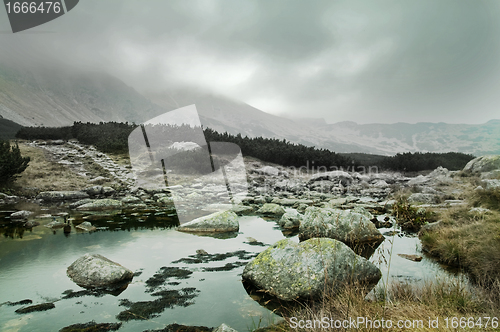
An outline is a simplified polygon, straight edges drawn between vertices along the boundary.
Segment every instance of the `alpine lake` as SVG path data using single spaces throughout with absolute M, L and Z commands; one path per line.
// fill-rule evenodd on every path
M 274 219 L 251 215 L 239 217 L 240 232 L 210 236 L 201 236 L 176 231 L 178 220 L 174 210 L 117 211 L 105 214 L 79 213 L 54 206 L 41 207 L 35 204 L 24 203 L 13 206 L 4 206 L 0 211 L 0 329 L 5 332 L 24 331 L 57 331 L 69 325 L 94 321 L 98 323 L 123 323 L 119 331 L 140 331 L 160 329 L 172 323 L 194 326 L 216 327 L 224 323 L 241 332 L 271 325 L 282 320 L 279 314 L 279 303 L 264 301 L 261 293 L 246 290 L 240 277 L 246 264 L 269 246 L 286 237 L 298 242 L 297 234 L 282 231 Z M 404 234 L 395 228 L 380 228 L 380 232 L 385 235 L 385 241 L 377 247 L 369 259 L 379 267 L 383 276 L 375 290 L 395 280 L 417 285 L 427 281 L 451 278 L 467 279 L 462 275 L 446 269 L 421 252 L 420 243 L 415 235 Z M 76 285 L 66 274 L 66 268 L 85 253 L 100 254 L 135 272 L 132 282 L 126 288 L 112 294 L 87 290 Z M 41 224 L 30 229 L 17 228 L 9 224 L 8 217 L 12 212 L 24 209 L 35 211 L 34 219 Z M 66 212 L 72 224 L 71 229 L 52 229 L 44 226 L 55 220 L 64 221 L 61 212 Z M 23 313 L 15 312 L 26 306 L 53 302 L 54 307 L 48 310 Z M 73 226 L 85 220 L 90 222 L 98 229 L 91 233 L 78 230 Z M 417 262 L 400 257 L 396 254 L 421 255 L 423 260 Z M 43 218 L 43 214 L 57 216 Z

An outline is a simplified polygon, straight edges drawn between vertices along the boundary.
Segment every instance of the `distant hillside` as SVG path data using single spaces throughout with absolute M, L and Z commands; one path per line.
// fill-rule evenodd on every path
M 385 155 L 392 155 L 405 152 L 434 152 L 438 153 L 459 152 L 478 156 L 488 154 L 500 154 L 500 120 L 492 120 L 484 124 L 475 125 L 461 124 L 431 123 L 421 123 L 411 124 L 405 123 L 383 124 L 358 124 L 354 122 L 341 122 L 329 124 L 322 119 L 288 119 L 263 112 L 247 104 L 229 99 L 225 97 L 188 89 L 173 89 L 162 93 L 146 94 L 151 100 L 166 109 L 171 110 L 191 104 L 196 104 L 203 125 L 221 132 L 227 132 L 233 134 L 240 133 L 244 136 L 286 139 L 292 142 L 331 150 L 336 152 L 347 153 L 359 153 Z
M 0 139 L 6 140 L 13 139 L 14 139 L 17 132 L 22 126 L 10 120 L 4 118 L 0 116 Z

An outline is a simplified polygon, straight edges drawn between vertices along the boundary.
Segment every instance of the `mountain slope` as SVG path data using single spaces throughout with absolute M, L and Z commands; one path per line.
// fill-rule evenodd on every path
M 148 93 L 144 96 L 115 77 L 104 73 L 73 70 L 66 68 L 46 68 L 9 65 L 0 63 L 0 116 L 25 126 L 58 126 L 69 125 L 76 121 L 89 122 L 112 121 L 141 123 L 167 111 L 191 104 L 196 104 L 202 124 L 218 131 L 252 137 L 262 136 L 269 138 L 287 139 L 292 142 L 329 149 L 338 152 L 358 152 L 375 154 L 392 155 L 399 152 L 447 152 L 451 151 L 468 153 L 476 155 L 493 154 L 500 154 L 500 120 L 492 120 L 485 124 L 477 125 L 434 123 L 422 123 L 368 124 L 360 125 L 353 122 L 343 122 L 328 124 L 323 119 L 288 119 L 263 112 L 247 104 L 191 88 L 179 89 L 170 89 L 160 93 Z
M 48 126 L 59 126 L 71 124 L 75 121 L 91 122 L 110 121 L 118 121 L 141 122 L 164 112 L 161 108 L 153 104 L 133 89 L 116 78 L 101 72 L 88 72 L 71 70 L 67 68 L 21 68 L 10 65 L 0 65 L 0 115 L 25 126 L 43 125 Z
M 328 124 L 323 119 L 300 119 L 294 120 L 276 116 L 263 112 L 249 105 L 199 91 L 186 90 L 171 90 L 155 94 L 146 94 L 152 101 L 169 110 L 195 103 L 203 125 L 214 129 L 220 132 L 226 131 L 233 134 L 240 133 L 244 136 L 255 137 L 259 136 L 286 139 L 296 143 L 330 149 L 337 152 L 357 152 L 388 155 L 392 155 L 399 152 L 462 152 L 476 155 L 493 154 L 500 154 L 500 120 L 492 120 L 485 124 L 475 125 L 436 123 L 424 123 L 410 124 L 406 123 L 384 124 L 368 124 L 360 125 L 353 122 L 343 122 Z

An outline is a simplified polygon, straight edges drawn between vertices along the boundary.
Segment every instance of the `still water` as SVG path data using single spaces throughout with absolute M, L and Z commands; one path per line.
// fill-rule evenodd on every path
M 99 323 L 124 322 L 119 331 L 143 331 L 149 329 L 159 329 L 173 323 L 214 327 L 225 323 L 241 332 L 251 330 L 278 322 L 280 317 L 253 300 L 246 292 L 241 282 L 241 274 L 247 261 L 270 245 L 285 237 L 275 222 L 252 216 L 240 216 L 240 232 L 229 237 L 219 238 L 181 233 L 170 227 L 167 222 L 154 224 L 152 214 L 140 217 L 117 215 L 93 221 L 99 227 L 97 232 L 89 233 L 77 232 L 73 229 L 69 236 L 64 236 L 62 228 L 54 232 L 43 226 L 52 220 L 41 220 L 41 225 L 23 233 L 21 238 L 7 231 L 0 240 L 0 319 L 0 331 L 56 331 L 68 325 L 93 321 Z M 416 283 L 451 276 L 437 264 L 425 256 L 421 262 L 415 262 L 399 257 L 396 253 L 421 254 L 417 237 L 389 236 L 370 259 L 379 266 L 383 274 L 380 285 L 388 279 Z M 67 266 L 86 253 L 100 254 L 136 272 L 136 276 L 126 290 L 118 295 L 105 294 L 75 293 L 83 290 L 66 276 Z M 148 280 L 161 275 L 161 267 L 172 267 L 193 272 L 183 278 L 164 276 L 155 291 L 179 290 L 181 294 L 190 294 L 184 300 L 163 305 L 149 316 L 128 316 L 125 320 L 123 313 L 131 303 L 157 304 L 159 299 L 148 285 Z M 33 304 L 54 302 L 55 308 L 50 310 L 25 314 L 14 313 L 23 306 L 10 306 L 4 303 L 20 301 L 25 299 L 33 300 Z M 232 253 L 213 260 L 201 262 L 195 260 L 198 248 L 212 254 Z M 246 238 L 255 238 L 262 245 L 256 245 Z M 296 236 L 291 236 L 292 240 L 299 242 Z M 389 257 L 391 264 L 388 271 Z M 166 214 L 163 219 L 169 220 Z

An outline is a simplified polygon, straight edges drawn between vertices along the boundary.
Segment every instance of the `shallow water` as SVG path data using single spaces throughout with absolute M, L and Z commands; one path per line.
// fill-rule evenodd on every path
M 154 301 L 159 297 L 148 291 L 146 281 L 156 274 L 162 266 L 184 268 L 194 272 L 186 279 L 168 278 L 163 286 L 156 290 L 179 290 L 192 287 L 193 298 L 187 300 L 188 306 L 175 305 L 171 308 L 160 309 L 156 316 L 145 320 L 135 319 L 124 321 L 120 331 L 138 331 L 161 328 L 172 323 L 192 325 L 217 326 L 224 322 L 241 332 L 278 322 L 280 318 L 253 300 L 246 292 L 241 282 L 241 275 L 246 261 L 267 247 L 249 244 L 247 237 L 252 237 L 265 244 L 270 245 L 285 237 L 274 222 L 254 216 L 240 217 L 240 232 L 235 236 L 227 238 L 218 238 L 181 233 L 169 227 L 169 213 L 155 216 L 163 221 L 159 227 L 152 227 L 146 218 L 119 215 L 91 222 L 102 228 L 92 233 L 73 232 L 66 237 L 61 228 L 55 232 L 41 225 L 23 233 L 22 238 L 4 236 L 0 241 L 0 303 L 32 299 L 34 304 L 55 301 L 55 308 L 47 311 L 19 315 L 14 311 L 22 306 L 0 306 L 0 331 L 55 331 L 72 324 L 93 321 L 100 322 L 119 322 L 117 315 L 126 310 L 123 301 Z M 98 253 L 140 274 L 136 276 L 126 290 L 117 296 L 109 294 L 87 295 L 62 299 L 68 290 L 79 291 L 83 290 L 66 276 L 66 268 L 74 261 L 85 253 Z M 370 260 L 378 265 L 384 275 L 380 283 L 386 282 L 386 278 L 412 282 L 419 282 L 452 275 L 424 255 L 422 262 L 415 262 L 399 257 L 396 253 L 419 254 L 418 238 L 395 236 L 387 239 L 376 251 Z M 210 254 L 234 252 L 243 250 L 247 253 L 244 258 L 230 257 L 223 260 L 194 264 L 184 262 L 172 263 L 183 258 L 196 257 L 196 249 L 203 249 Z M 240 263 L 236 267 L 227 271 L 211 271 L 210 268 L 225 267 L 229 263 Z M 390 271 L 388 265 L 389 256 L 391 260 Z M 295 235 L 292 240 L 299 242 Z M 167 282 L 180 283 L 171 285 Z

